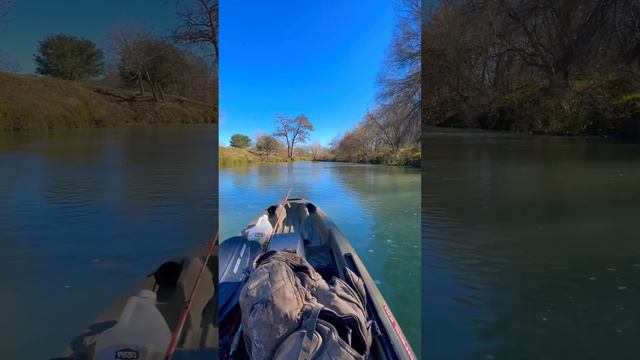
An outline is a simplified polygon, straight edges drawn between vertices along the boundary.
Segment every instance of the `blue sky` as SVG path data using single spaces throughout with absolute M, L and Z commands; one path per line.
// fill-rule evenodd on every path
M 220 143 L 228 146 L 230 135 L 242 133 L 253 137 L 256 133 L 272 134 L 276 112 L 293 116 L 303 113 L 307 115 L 316 128 L 311 139 L 326 146 L 334 136 L 351 128 L 360 121 L 366 110 L 374 105 L 376 76 L 384 60 L 393 29 L 395 2 L 391 0 L 353 1 L 276 1 L 220 1 Z
M 62 1 L 42 0 L 17 0 L 11 10 L 8 23 L 0 24 L 0 50 L 5 61 L 18 63 L 23 73 L 34 73 L 35 69 L 33 55 L 36 51 L 39 41 L 48 36 L 60 33 L 87 38 L 94 41 L 105 53 L 109 32 L 112 28 L 120 24 L 133 24 L 145 26 L 153 30 L 160 35 L 166 35 L 177 25 L 177 19 L 175 13 L 175 0 L 66 0 Z

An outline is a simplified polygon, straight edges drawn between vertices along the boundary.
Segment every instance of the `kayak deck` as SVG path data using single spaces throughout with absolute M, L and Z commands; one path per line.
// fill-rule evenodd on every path
M 271 206 L 264 212 L 275 231 L 267 250 L 286 250 L 295 251 L 296 241 L 291 241 L 291 237 L 299 237 L 303 243 L 303 256 L 325 280 L 330 280 L 333 276 L 345 279 L 347 268 L 362 278 L 367 292 L 367 306 L 369 315 L 375 324 L 375 332 L 379 334 L 374 337 L 369 359 L 416 359 L 412 351 L 373 280 L 346 238 L 324 212 L 313 204 L 303 199 L 289 199 L 284 204 Z M 221 318 L 221 347 L 225 347 L 238 332 L 237 328 L 240 316 L 239 308 L 229 311 L 229 306 L 225 305 L 225 318 Z M 242 340 L 240 338 L 233 359 L 241 359 L 245 358 Z M 247 226 L 243 233 L 257 224 L 260 216 Z M 225 358 L 227 349 L 222 349 L 221 356 Z
M 69 343 L 62 356 L 55 359 L 89 359 L 93 357 L 95 342 L 100 334 L 115 325 L 128 299 L 143 289 L 154 291 L 157 297 L 156 305 L 172 332 L 176 329 L 178 323 L 189 293 L 203 264 L 204 257 L 195 255 L 201 251 L 193 251 L 190 255 L 165 262 L 152 273 L 147 276 L 130 291 L 120 297 L 83 332 Z M 218 264 L 217 251 L 210 258 L 195 296 L 173 359 L 217 359 L 218 349 L 218 316 L 217 306 L 218 302 L 216 288 Z

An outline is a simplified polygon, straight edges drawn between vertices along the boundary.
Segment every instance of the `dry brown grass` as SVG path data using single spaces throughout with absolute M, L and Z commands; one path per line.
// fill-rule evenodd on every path
M 150 96 L 139 97 L 132 91 L 102 87 L 86 83 L 75 82 L 51 78 L 0 73 L 0 131 L 47 130 L 61 128 L 80 128 L 106 126 L 114 126 L 130 123 L 211 123 L 215 121 L 213 108 L 202 104 L 173 97 L 167 97 L 166 103 L 160 104 L 153 102 Z

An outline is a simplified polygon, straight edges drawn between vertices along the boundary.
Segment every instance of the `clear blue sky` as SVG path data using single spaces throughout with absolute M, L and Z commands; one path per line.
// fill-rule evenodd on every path
M 311 138 L 326 146 L 334 136 L 351 128 L 361 119 L 367 109 L 373 107 L 375 94 L 375 80 L 386 54 L 391 37 L 395 15 L 395 0 L 350 1 L 315 1 L 277 0 L 273 1 L 220 1 L 220 144 L 228 145 L 231 134 L 242 133 L 251 136 L 259 132 L 272 134 L 276 112 L 294 116 L 304 112 L 316 128 Z
M 133 24 L 145 26 L 153 30 L 161 36 L 168 34 L 177 24 L 174 0 L 17 0 L 11 10 L 9 16 L 9 21 L 5 24 L 0 24 L 0 50 L 5 59 L 14 63 L 19 63 L 22 73 L 35 73 L 33 55 L 36 51 L 39 41 L 47 36 L 62 33 L 87 38 L 95 42 L 105 52 L 110 29 L 120 24 Z

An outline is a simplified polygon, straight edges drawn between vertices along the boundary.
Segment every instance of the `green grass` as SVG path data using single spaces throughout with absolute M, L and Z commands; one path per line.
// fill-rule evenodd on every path
M 49 130 L 67 128 L 109 127 L 132 123 L 148 124 L 155 123 L 214 123 L 213 107 L 169 96 L 164 104 L 154 103 L 150 96 L 138 97 L 134 91 L 107 88 L 94 85 L 51 78 L 10 74 L 0 72 L 0 131 Z

